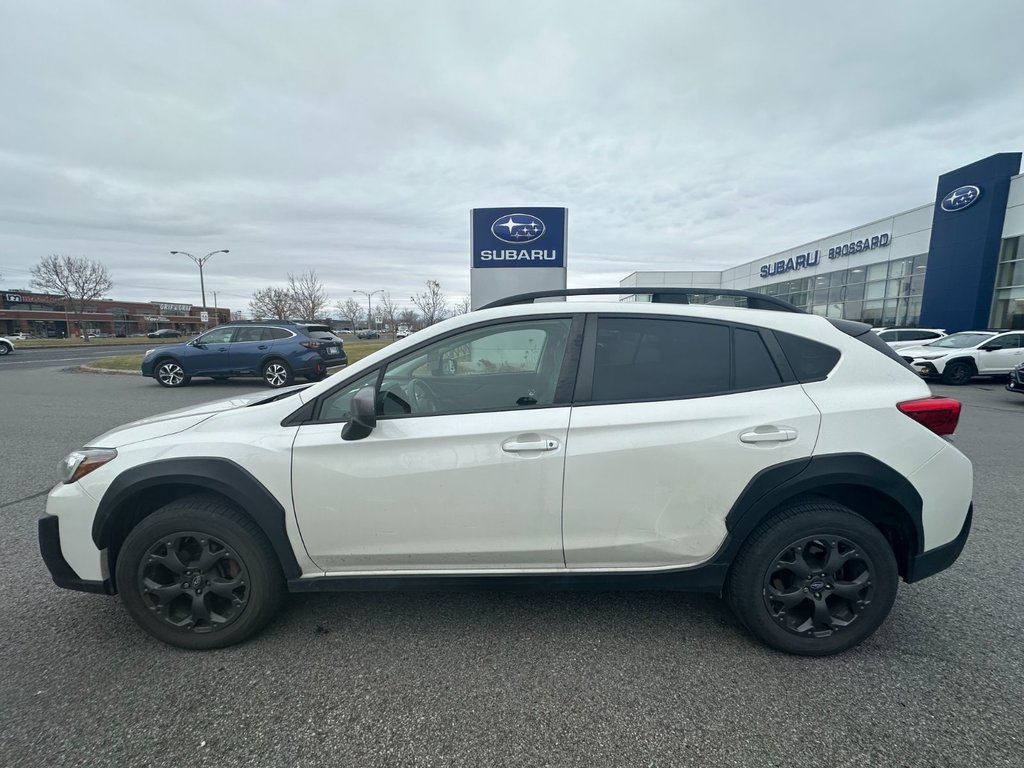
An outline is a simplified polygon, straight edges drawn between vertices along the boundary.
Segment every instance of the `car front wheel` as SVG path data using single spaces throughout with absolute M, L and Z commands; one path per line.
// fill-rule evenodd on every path
M 793 505 L 759 527 L 744 546 L 731 571 L 727 586 L 727 599 L 735 614 L 756 637 L 778 650 L 798 655 L 821 656 L 843 652 L 867 638 L 882 624 L 894 603 L 899 577 L 894 554 L 886 538 L 873 524 L 844 506 L 826 499 L 813 499 Z
M 212 649 L 238 643 L 256 633 L 273 617 L 285 597 L 284 579 L 270 543 L 255 523 L 231 505 L 215 497 L 193 496 L 175 501 L 142 520 L 128 535 L 116 559 L 116 584 L 126 610 L 145 631 L 165 643 L 188 649 Z
M 973 376 L 974 372 L 970 364 L 963 362 L 953 362 L 946 366 L 942 375 L 942 382 L 948 385 L 964 385 L 968 383 Z
M 0 356 L 4 356 L 8 354 L 12 351 L 12 347 L 4 343 L 0 343 Z
M 155 377 L 159 383 L 163 386 L 171 388 L 187 385 L 192 378 L 186 375 L 181 365 L 175 360 L 164 360 L 157 364 L 155 371 Z
M 288 364 L 281 360 L 270 360 L 263 366 L 262 373 L 262 377 L 267 384 L 273 388 L 279 388 L 287 386 L 293 383 L 294 378 L 293 373 Z

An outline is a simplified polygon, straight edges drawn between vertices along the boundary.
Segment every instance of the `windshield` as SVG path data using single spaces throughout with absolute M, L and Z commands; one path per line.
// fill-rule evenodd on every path
M 987 333 L 957 333 L 945 337 L 930 343 L 922 346 L 949 348 L 963 348 L 972 347 L 982 343 L 988 339 L 992 338 L 995 334 Z

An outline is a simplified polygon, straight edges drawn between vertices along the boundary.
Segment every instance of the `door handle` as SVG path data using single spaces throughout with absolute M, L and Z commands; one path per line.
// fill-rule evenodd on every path
M 268 348 L 268 346 L 266 345 L 259 345 L 258 348 L 260 350 L 264 350 Z
M 507 441 L 502 444 L 502 450 L 511 453 L 535 451 L 548 451 L 557 449 L 559 445 L 558 441 L 551 439 L 542 439 L 531 441 L 517 441 L 513 440 Z
M 227 347 L 221 347 L 218 350 L 219 352 L 223 352 L 227 351 Z
M 755 430 L 742 433 L 738 438 L 745 443 L 752 444 L 770 442 L 783 442 L 795 440 L 797 437 L 797 431 L 790 428 L 776 428 L 769 431 L 759 431 Z

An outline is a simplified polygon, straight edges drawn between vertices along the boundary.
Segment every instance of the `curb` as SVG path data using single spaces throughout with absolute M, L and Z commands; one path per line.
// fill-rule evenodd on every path
M 117 376 L 142 376 L 142 371 L 124 371 L 114 368 L 101 368 L 98 366 L 80 366 L 75 370 L 82 374 L 105 374 Z

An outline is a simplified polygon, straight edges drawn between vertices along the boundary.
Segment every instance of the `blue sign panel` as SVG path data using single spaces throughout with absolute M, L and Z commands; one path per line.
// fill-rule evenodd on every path
M 528 207 L 524 208 L 489 208 L 473 209 L 471 213 L 472 237 L 472 267 L 477 268 L 504 268 L 545 267 L 564 268 L 565 262 L 567 208 L 540 208 Z
M 943 328 L 950 332 L 988 327 L 1011 177 L 1020 172 L 1021 153 L 999 153 L 938 177 L 920 322 L 925 327 Z

